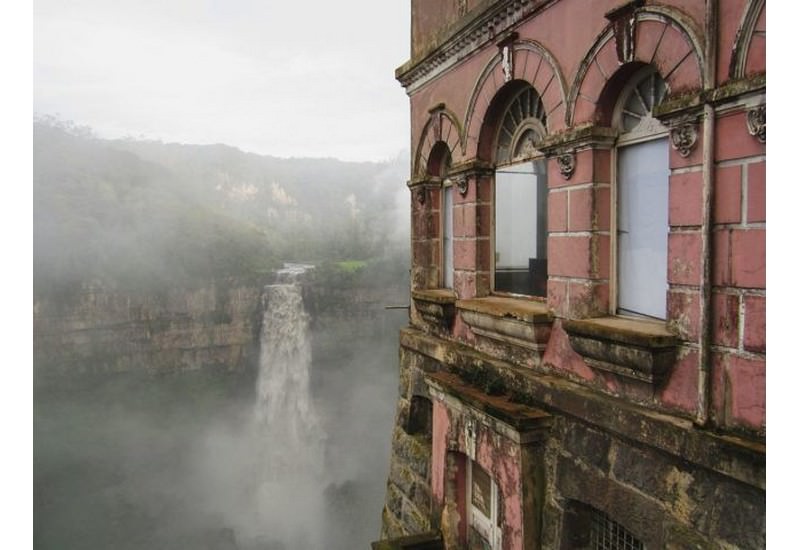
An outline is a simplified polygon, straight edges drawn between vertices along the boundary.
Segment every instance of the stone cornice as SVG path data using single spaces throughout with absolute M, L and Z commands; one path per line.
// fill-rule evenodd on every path
M 592 147 L 609 148 L 613 146 L 618 135 L 618 131 L 613 128 L 603 126 L 589 125 L 584 125 L 546 136 L 537 144 L 537 148 L 549 156 L 558 155 L 588 147 Z
M 395 76 L 409 95 L 437 76 L 489 43 L 507 38 L 509 30 L 520 21 L 557 0 L 502 0 L 489 4 L 485 9 L 463 19 L 451 30 L 443 33 L 444 38 L 431 46 L 430 50 L 416 59 L 410 60 L 395 70 Z
M 448 173 L 451 177 L 456 176 L 471 176 L 490 175 L 494 173 L 494 166 L 490 163 L 477 159 L 474 159 L 456 164 L 449 169 Z

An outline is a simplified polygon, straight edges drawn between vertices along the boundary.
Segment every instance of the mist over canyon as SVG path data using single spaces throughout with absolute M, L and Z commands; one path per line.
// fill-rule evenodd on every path
M 408 303 L 408 232 L 407 157 L 372 163 L 351 163 L 328 159 L 282 159 L 249 154 L 224 145 L 196 146 L 144 141 L 99 139 L 88 129 L 45 116 L 34 121 L 34 548 L 93 548 L 326 549 L 366 547 L 379 533 L 396 393 L 397 330 L 407 322 L 406 312 L 383 307 Z M 278 274 L 287 261 L 314 265 L 289 282 Z

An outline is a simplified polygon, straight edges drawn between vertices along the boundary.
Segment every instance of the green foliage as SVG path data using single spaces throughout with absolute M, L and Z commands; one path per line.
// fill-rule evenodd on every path
M 353 273 L 363 268 L 367 265 L 367 262 L 360 260 L 348 260 L 342 261 L 336 264 L 338 268 L 346 272 Z

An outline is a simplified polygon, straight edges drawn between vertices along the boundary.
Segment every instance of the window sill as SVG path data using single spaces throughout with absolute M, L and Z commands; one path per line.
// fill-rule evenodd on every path
M 433 328 L 444 329 L 448 329 L 452 326 L 455 315 L 455 305 L 457 297 L 452 289 L 436 289 L 413 290 L 411 294 L 414 301 L 415 308 L 425 322 L 429 323 Z
M 599 318 L 565 321 L 564 327 L 569 336 L 573 349 L 582 356 L 587 364 L 592 368 L 614 373 L 624 377 L 651 384 L 657 385 L 663 380 L 675 362 L 679 338 L 669 331 L 664 322 L 616 317 Z
M 549 337 L 553 318 L 546 305 L 536 301 L 496 296 L 457 301 L 455 305 L 460 312 L 462 318 L 470 327 L 475 334 L 506 344 L 510 344 L 543 353 Z

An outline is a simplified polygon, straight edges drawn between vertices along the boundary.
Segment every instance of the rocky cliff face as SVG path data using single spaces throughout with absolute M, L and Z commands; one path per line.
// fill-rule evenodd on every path
M 207 369 L 224 372 L 252 372 L 258 359 L 263 285 L 224 280 L 193 288 L 174 287 L 157 292 L 140 292 L 121 289 L 106 283 L 94 282 L 84 283 L 79 290 L 65 297 L 37 296 L 34 302 L 33 344 L 37 377 L 91 373 L 137 372 L 146 371 L 158 373 Z M 315 332 L 315 356 L 323 362 L 328 355 L 336 356 L 338 347 L 351 347 L 354 339 L 391 333 L 393 341 L 396 314 L 387 315 L 383 305 L 407 303 L 407 287 L 396 284 L 388 288 L 357 288 L 314 281 L 303 292 Z
M 228 280 L 194 288 L 169 288 L 157 293 L 129 291 L 98 282 L 84 283 L 79 291 L 67 297 L 36 297 L 34 304 L 34 362 L 38 377 L 62 374 L 138 371 L 179 371 L 211 368 L 232 371 L 245 369 L 257 359 L 261 287 Z

